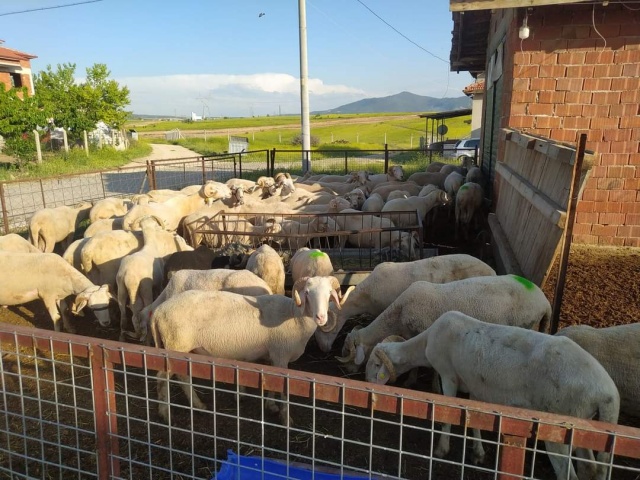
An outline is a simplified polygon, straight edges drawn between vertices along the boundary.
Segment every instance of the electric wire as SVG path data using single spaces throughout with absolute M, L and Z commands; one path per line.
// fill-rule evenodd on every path
M 44 7 L 32 9 L 4 13 L 0 13 L 0 17 L 2 16 L 6 16 L 27 13 L 62 8 L 100 2 L 104 0 L 87 0 L 85 1 L 79 2 L 48 7 Z

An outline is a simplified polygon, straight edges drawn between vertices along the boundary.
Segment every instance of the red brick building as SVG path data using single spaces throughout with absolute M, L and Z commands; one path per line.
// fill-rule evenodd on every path
M 621 2 L 581 2 L 562 0 L 491 0 L 475 1 L 449 0 L 454 22 L 451 56 L 452 70 L 486 74 L 486 82 L 482 135 L 482 167 L 493 179 L 496 161 L 501 160 L 500 129 L 509 128 L 575 145 L 581 132 L 587 134 L 587 149 L 595 152 L 595 161 L 580 197 L 573 234 L 573 241 L 595 244 L 640 246 L 640 8 Z
M 38 57 L 33 55 L 11 49 L 4 47 L 0 43 L 0 83 L 4 84 L 6 89 L 26 87 L 29 95 L 33 95 L 34 91 L 32 74 L 31 69 L 31 60 Z

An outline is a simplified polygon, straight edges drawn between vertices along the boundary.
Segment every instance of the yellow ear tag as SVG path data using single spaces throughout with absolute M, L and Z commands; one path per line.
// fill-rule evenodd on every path
M 382 371 L 378 373 L 378 379 L 380 380 L 384 380 L 386 376 L 384 372 L 383 373 Z

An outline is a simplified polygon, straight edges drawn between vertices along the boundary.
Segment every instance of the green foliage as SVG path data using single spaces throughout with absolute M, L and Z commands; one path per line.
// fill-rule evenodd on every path
M 35 99 L 28 96 L 27 88 L 6 90 L 4 84 L 0 84 L 0 134 L 6 139 L 10 139 L 22 136 L 25 133 L 30 133 L 39 125 L 44 124 L 45 118 L 44 114 L 38 109 Z
M 291 141 L 291 145 L 298 146 L 302 146 L 302 134 L 296 134 Z M 320 143 L 320 139 L 318 136 L 312 135 L 310 137 L 310 146 L 313 147 L 317 147 Z
M 75 64 L 58 64 L 55 72 L 49 64 L 46 69 L 34 76 L 35 96 L 38 106 L 47 118 L 52 118 L 54 126 L 66 128 L 70 140 L 81 140 L 84 130 L 90 131 L 94 129 L 97 122 L 101 120 L 111 127 L 120 128 L 124 125 L 129 115 L 125 108 L 129 103 L 129 91 L 127 87 L 120 87 L 116 81 L 108 79 L 110 73 L 105 64 L 96 64 L 86 69 L 86 79 L 84 83 L 77 84 L 74 77 L 76 68 Z
M 34 136 L 31 132 L 31 134 L 24 134 L 24 136 L 13 136 L 6 138 L 3 152 L 6 154 L 15 158 L 17 166 L 21 168 L 28 162 L 33 160 L 36 156 L 36 150 Z

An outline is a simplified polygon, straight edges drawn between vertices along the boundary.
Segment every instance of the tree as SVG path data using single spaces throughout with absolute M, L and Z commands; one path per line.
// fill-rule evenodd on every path
M 76 139 L 81 138 L 83 130 L 93 130 L 97 122 L 101 120 L 113 128 L 121 128 L 130 114 L 124 109 L 129 103 L 129 90 L 126 86 L 122 87 L 114 80 L 109 79 L 110 72 L 104 64 L 97 64 L 86 69 L 87 77 L 83 83 L 77 83 L 74 77 L 76 64 L 58 64 L 55 71 L 49 66 L 34 77 L 34 83 L 38 105 L 45 113 L 48 118 L 53 118 L 54 125 L 67 129 L 70 137 Z
M 19 165 L 34 158 L 35 154 L 35 146 L 32 131 L 39 125 L 43 125 L 45 121 L 44 113 L 38 107 L 35 99 L 28 96 L 27 88 L 6 90 L 5 85 L 0 83 L 0 133 L 5 140 L 4 152 L 18 159 Z M 22 98 L 18 95 L 18 91 L 22 93 Z

